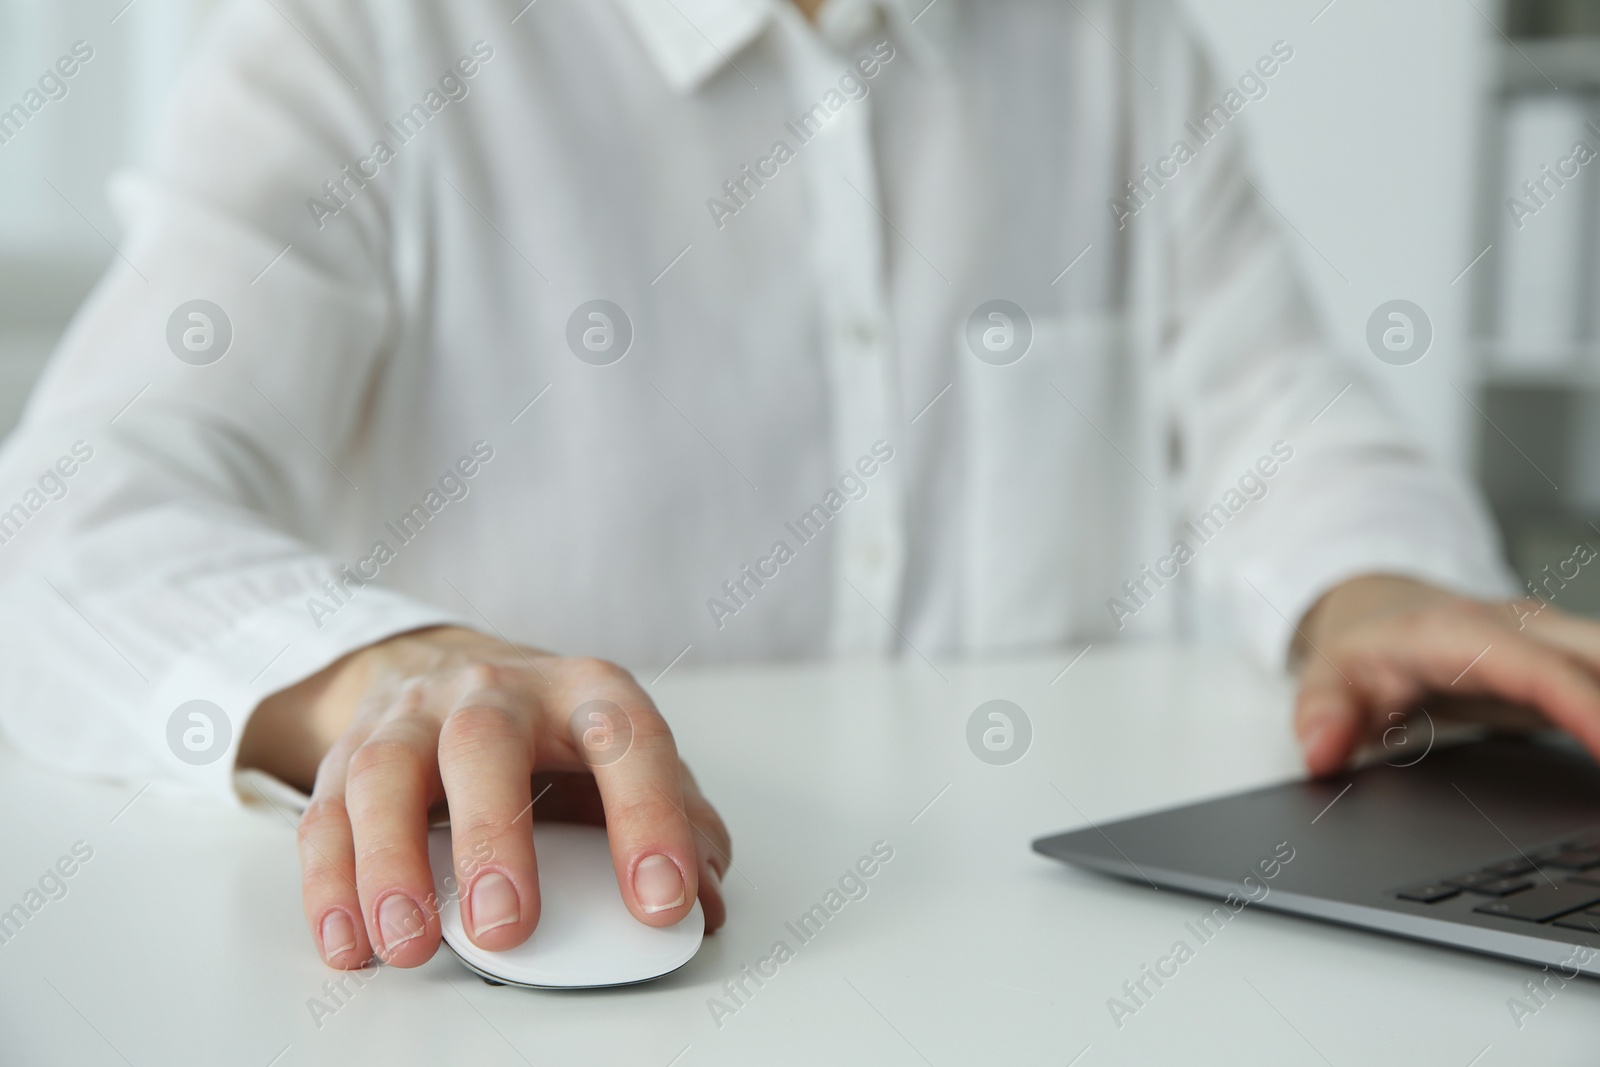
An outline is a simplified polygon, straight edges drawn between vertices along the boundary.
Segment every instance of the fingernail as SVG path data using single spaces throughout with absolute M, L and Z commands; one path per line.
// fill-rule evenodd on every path
M 653 854 L 640 861 L 635 870 L 634 879 L 635 893 L 643 912 L 654 913 L 677 907 L 683 904 L 685 897 L 684 880 L 678 867 L 673 861 L 661 854 Z
M 480 876 L 473 887 L 470 898 L 474 936 L 479 936 L 495 928 L 509 924 L 517 920 L 520 914 L 520 902 L 516 889 L 506 875 L 492 871 Z
M 390 896 L 381 903 L 378 912 L 379 926 L 384 942 L 384 950 L 390 954 L 400 945 L 420 934 L 425 923 L 425 916 L 419 907 L 405 895 L 396 893 Z
M 320 928 L 320 935 L 325 960 L 331 962 L 336 956 L 355 947 L 355 929 L 350 917 L 344 910 L 333 910 L 325 916 Z

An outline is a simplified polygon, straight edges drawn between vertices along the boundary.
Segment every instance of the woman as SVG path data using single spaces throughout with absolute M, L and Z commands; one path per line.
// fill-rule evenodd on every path
M 233 797 L 235 769 L 260 769 L 311 794 L 300 830 L 307 923 L 330 966 L 420 965 L 440 943 L 424 839 L 430 807 L 449 802 L 469 935 L 489 950 L 523 942 L 539 918 L 530 818 L 605 818 L 624 900 L 641 923 L 676 923 L 698 896 L 717 927 L 729 835 L 691 778 L 645 688 L 621 667 L 835 654 L 961 655 L 1202 628 L 1229 633 L 1271 665 L 1306 659 L 1296 721 L 1312 769 L 1334 769 L 1370 729 L 1429 689 L 1526 701 L 1600 748 L 1596 630 L 1550 609 L 1491 607 L 1508 588 L 1484 515 L 1325 350 L 1281 236 L 1246 176 L 1236 116 L 1295 71 L 1291 42 L 1266 42 L 1251 68 L 1215 79 L 1164 2 L 602 0 L 586 3 L 238 0 L 199 49 L 150 168 L 116 185 L 128 241 L 61 347 L 0 465 L 19 505 L 5 529 L 5 728 L 28 752 L 79 771 L 158 780 Z

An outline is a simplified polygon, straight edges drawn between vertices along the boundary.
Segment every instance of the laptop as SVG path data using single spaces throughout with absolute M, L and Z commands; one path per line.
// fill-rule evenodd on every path
M 1523 735 L 1494 735 L 1450 747 L 1436 747 L 1410 765 L 1379 763 L 1336 777 L 1282 784 L 1038 839 L 1032 847 L 1047 857 L 1144 885 L 1216 898 L 1228 913 L 1257 907 L 1486 954 L 1600 977 L 1600 768 L 1572 739 L 1552 732 Z

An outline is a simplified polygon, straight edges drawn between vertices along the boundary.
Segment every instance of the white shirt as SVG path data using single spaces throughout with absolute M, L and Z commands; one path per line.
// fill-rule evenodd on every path
M 1467 490 L 1438 468 L 1322 341 L 1278 224 L 1248 182 L 1236 114 L 1250 97 L 1210 73 L 1165 3 L 831 2 L 813 29 L 786 0 L 593 0 L 527 6 L 498 0 L 243 0 L 226 9 L 184 83 L 152 164 L 113 187 L 126 230 L 118 259 L 67 335 L 0 462 L 2 722 L 26 752 L 78 770 L 228 794 L 232 750 L 255 703 L 353 649 L 415 626 L 452 621 L 557 651 L 614 658 L 648 681 L 670 664 L 843 654 L 938 658 L 1202 630 L 1228 634 L 1280 664 L 1298 616 L 1341 579 L 1372 571 L 1408 574 L 1483 595 L 1506 588 L 1488 523 Z M 222 708 L 220 759 L 191 767 L 170 740 L 194 699 Z M 1293 66 L 1292 48 L 1263 42 L 1262 79 Z

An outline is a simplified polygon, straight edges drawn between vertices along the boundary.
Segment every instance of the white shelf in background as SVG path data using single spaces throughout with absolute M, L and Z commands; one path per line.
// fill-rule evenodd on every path
M 1600 37 L 1574 37 L 1576 38 L 1520 39 L 1502 46 L 1500 81 L 1502 88 L 1509 92 L 1534 91 L 1552 91 L 1552 82 L 1556 90 L 1564 92 L 1600 91 Z
M 1543 366 L 1514 366 L 1515 360 L 1508 357 L 1504 344 L 1493 340 L 1482 340 L 1477 343 L 1483 382 L 1488 385 L 1558 388 L 1581 390 L 1600 390 L 1600 344 L 1590 343 L 1576 345 L 1559 360 Z

